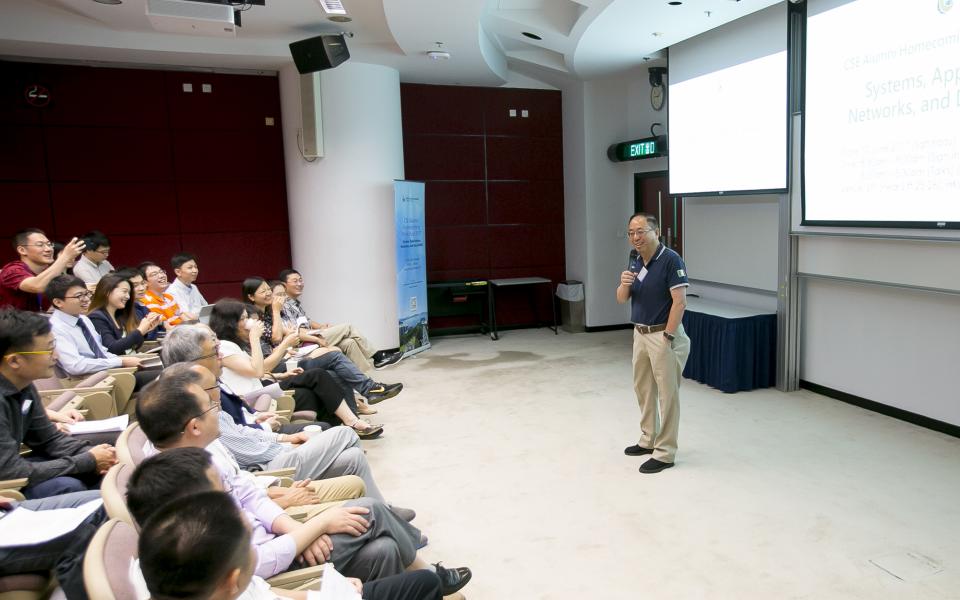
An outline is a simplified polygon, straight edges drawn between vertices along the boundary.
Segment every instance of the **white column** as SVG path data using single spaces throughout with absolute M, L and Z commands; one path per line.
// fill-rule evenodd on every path
M 300 156 L 297 134 L 301 126 L 299 85 L 300 77 L 292 63 L 280 70 L 280 82 L 287 192 L 293 265 L 303 276 L 307 285 L 302 300 L 311 317 L 318 322 L 353 323 L 378 349 L 395 348 L 399 343 L 397 316 L 393 180 L 404 178 L 399 73 L 393 68 L 350 61 L 321 73 L 321 98 L 325 156 L 309 163 Z

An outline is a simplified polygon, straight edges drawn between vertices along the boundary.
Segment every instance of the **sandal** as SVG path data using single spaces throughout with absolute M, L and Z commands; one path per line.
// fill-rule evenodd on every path
M 383 431 L 383 425 L 375 425 L 358 418 L 358 419 L 349 425 L 358 435 L 362 439 L 372 439 L 380 436 Z
M 357 415 L 370 415 L 377 414 L 378 411 L 365 402 L 358 400 L 357 403 Z

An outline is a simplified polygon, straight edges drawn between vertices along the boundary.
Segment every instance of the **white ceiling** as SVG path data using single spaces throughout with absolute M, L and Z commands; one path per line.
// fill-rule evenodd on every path
M 269 0 L 244 12 L 236 38 L 219 38 L 163 33 L 153 30 L 146 16 L 146 0 L 124 0 L 119 6 L 103 5 L 90 0 L 0 0 L 0 56 L 64 60 L 131 63 L 229 69 L 275 70 L 290 62 L 288 43 L 322 33 L 349 31 L 355 36 L 347 41 L 352 60 L 389 65 L 399 70 L 402 81 L 475 85 L 500 85 L 521 73 L 547 72 L 554 76 L 588 79 L 628 70 L 650 60 L 662 65 L 665 47 L 783 0 L 684 0 L 681 6 L 671 6 L 664 0 L 342 0 L 352 22 L 345 24 L 330 23 L 317 0 Z M 448 61 L 430 60 L 425 52 L 439 48 L 452 54 Z M 537 34 L 542 40 L 529 39 L 522 32 Z

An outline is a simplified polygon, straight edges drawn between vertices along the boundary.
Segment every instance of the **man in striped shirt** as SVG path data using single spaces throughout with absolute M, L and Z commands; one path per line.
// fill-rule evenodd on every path
M 165 328 L 169 329 L 188 321 L 196 321 L 198 316 L 182 311 L 173 296 L 165 291 L 169 285 L 166 272 L 153 262 L 144 262 L 138 266 L 147 284 L 147 289 L 141 300 L 142 304 L 152 312 L 159 314 L 163 317 L 163 324 Z

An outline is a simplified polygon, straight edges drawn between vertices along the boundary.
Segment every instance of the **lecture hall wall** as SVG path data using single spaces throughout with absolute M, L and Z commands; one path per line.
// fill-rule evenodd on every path
M 565 279 L 562 126 L 561 92 L 554 90 L 401 84 L 402 120 L 406 179 L 426 182 L 426 242 L 428 281 L 539 276 L 551 278 L 556 283 Z M 503 290 L 497 297 L 499 323 L 529 323 L 535 318 L 525 290 Z M 537 292 L 537 312 L 543 320 L 551 315 L 545 287 Z M 458 323 L 440 323 L 431 318 L 434 325 L 454 325 Z
M 148 258 L 169 269 L 169 257 L 182 250 L 199 255 L 201 290 L 210 302 L 225 296 L 238 297 L 241 279 L 254 273 L 272 278 L 291 261 L 286 200 L 278 77 L 266 76 L 0 62 L 0 196 L 3 214 L 0 235 L 5 240 L 22 227 L 43 228 L 53 240 L 63 241 L 92 229 L 101 229 L 112 239 L 111 263 L 116 266 L 136 264 Z M 26 87 L 37 82 L 51 91 L 49 106 L 34 108 L 23 99 Z M 5 244 L 0 265 L 7 262 L 13 251 Z M 203 83 L 212 85 L 210 94 L 202 92 Z M 192 84 L 193 92 L 185 93 L 183 84 Z

